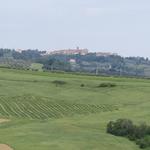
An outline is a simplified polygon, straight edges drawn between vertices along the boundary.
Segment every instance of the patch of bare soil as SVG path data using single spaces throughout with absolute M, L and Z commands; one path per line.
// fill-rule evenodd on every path
M 8 119 L 0 119 L 0 123 L 7 122 L 11 121 Z
M 12 148 L 7 145 L 3 144 L 0 144 L 0 150 L 14 150 Z
M 12 148 L 5 144 L 0 144 L 0 150 L 14 150 Z M 0 123 L 9 122 L 11 120 L 7 119 L 0 119 Z

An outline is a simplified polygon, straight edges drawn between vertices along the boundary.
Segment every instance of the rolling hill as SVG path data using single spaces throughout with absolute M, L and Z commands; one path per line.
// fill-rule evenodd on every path
M 0 143 L 10 145 L 15 150 L 72 150 L 125 150 L 139 150 L 138 146 L 133 142 L 132 142 L 127 139 L 110 135 L 106 133 L 106 126 L 109 121 L 121 118 L 125 118 L 132 119 L 137 124 L 144 122 L 150 124 L 149 108 L 150 106 L 150 79 L 142 79 L 118 77 L 103 77 L 82 75 L 78 75 L 62 73 L 35 72 L 29 71 L 17 70 L 1 68 L 0 71 L 0 118 L 9 120 L 9 121 L 0 123 Z M 117 85 L 113 87 L 104 87 L 98 86 L 103 83 L 111 83 Z M 56 85 L 54 81 L 59 82 Z M 58 84 L 63 83 L 65 84 Z

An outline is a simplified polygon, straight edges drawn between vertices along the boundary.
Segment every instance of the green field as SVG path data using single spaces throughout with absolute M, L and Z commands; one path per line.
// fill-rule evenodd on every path
M 24 71 L 7 69 L 0 69 L 0 118 L 7 118 L 11 121 L 3 123 L 0 123 L 0 143 L 7 144 L 11 146 L 15 150 L 139 150 L 139 147 L 133 142 L 121 137 L 116 137 L 106 133 L 106 126 L 109 121 L 121 118 L 125 118 L 133 120 L 136 124 L 143 122 L 150 124 L 150 80 L 146 79 L 125 78 L 111 77 L 101 77 L 81 75 L 64 74 L 58 73 Z M 117 85 L 116 87 L 97 87 L 102 83 L 113 83 Z M 57 80 L 67 83 L 62 85 L 57 85 L 52 82 Z M 80 85 L 84 83 L 84 87 Z

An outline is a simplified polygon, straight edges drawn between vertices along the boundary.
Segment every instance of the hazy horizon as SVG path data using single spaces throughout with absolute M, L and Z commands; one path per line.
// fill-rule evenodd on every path
M 142 0 L 111 0 L 111 2 L 108 0 L 75 0 L 77 1 L 69 0 L 28 0 L 24 1 L 14 0 L 12 1 L 7 0 L 1 1 L 0 10 L 0 17 L 1 21 L 0 28 L 1 37 L 0 42 L 0 47 L 4 48 L 21 49 L 29 49 L 50 50 L 72 48 L 76 48 L 77 45 L 81 48 L 86 48 L 92 51 L 113 52 L 123 56 L 137 56 L 150 57 L 150 46 L 149 42 L 150 36 L 150 22 L 149 18 L 150 14 L 150 1 L 146 0 L 140 1 Z

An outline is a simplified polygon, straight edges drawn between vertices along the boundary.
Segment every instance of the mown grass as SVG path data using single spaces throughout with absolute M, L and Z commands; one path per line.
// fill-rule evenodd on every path
M 132 120 L 137 124 L 140 122 L 146 122 L 150 125 L 150 99 L 149 101 L 150 93 L 150 80 L 146 79 L 125 78 L 107 77 L 86 76 L 56 73 L 38 72 L 4 69 L 0 69 L 0 103 L 2 106 L 0 107 L 0 114 L 1 118 L 8 118 L 12 120 L 9 122 L 0 124 L 0 143 L 5 143 L 10 145 L 16 150 L 73 150 L 119 150 L 139 150 L 138 146 L 134 143 L 123 138 L 113 136 L 106 133 L 106 126 L 109 121 L 121 118 L 127 118 Z M 97 87 L 102 83 L 112 83 L 118 85 L 112 88 L 101 88 Z M 56 86 L 52 81 L 64 81 L 66 84 Z M 8 114 L 3 110 L 2 105 L 6 109 L 7 109 Z M 80 84 L 84 84 L 83 88 Z

